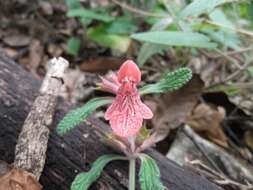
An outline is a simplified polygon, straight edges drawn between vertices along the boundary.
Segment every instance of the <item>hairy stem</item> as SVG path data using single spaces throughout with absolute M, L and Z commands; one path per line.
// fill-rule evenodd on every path
M 129 161 L 130 161 L 129 168 L 129 190 L 135 190 L 135 171 L 136 159 L 135 157 L 131 157 Z

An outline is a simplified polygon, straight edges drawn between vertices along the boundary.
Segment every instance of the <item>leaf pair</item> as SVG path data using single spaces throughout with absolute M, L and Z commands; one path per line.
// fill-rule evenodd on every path
M 140 89 L 140 94 L 142 95 L 156 93 L 164 93 L 176 90 L 181 87 L 185 84 L 191 79 L 192 75 L 192 73 L 190 69 L 186 68 L 181 68 L 173 72 L 167 72 L 158 82 L 154 84 L 150 84 L 146 85 Z M 104 97 L 100 98 L 95 98 L 87 102 L 85 105 L 70 112 L 61 120 L 57 127 L 57 130 L 58 134 L 62 135 L 69 131 L 86 119 L 87 117 L 99 107 L 109 104 L 113 101 L 113 98 L 107 98 Z
M 160 180 L 160 172 L 158 167 L 155 161 L 149 156 L 145 154 L 139 154 L 139 157 L 141 161 L 141 165 L 139 173 L 139 177 L 140 185 L 142 190 L 164 190 L 165 188 L 162 184 Z M 71 188 L 71 190 L 87 190 L 93 182 L 94 182 L 98 179 L 101 174 L 104 167 L 110 162 L 114 160 L 125 160 L 126 158 L 121 156 L 115 155 L 103 155 L 94 162 L 90 171 L 89 172 L 85 172 L 78 174 L 72 183 Z
M 77 175 L 71 185 L 71 190 L 87 190 L 91 184 L 97 180 L 100 176 L 103 169 L 108 163 L 114 160 L 123 160 L 126 158 L 118 155 L 103 155 L 94 162 L 90 171 L 88 172 L 83 172 Z

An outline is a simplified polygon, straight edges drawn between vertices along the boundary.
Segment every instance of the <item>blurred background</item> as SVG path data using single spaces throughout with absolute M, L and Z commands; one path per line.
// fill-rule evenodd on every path
M 142 71 L 142 81 L 140 85 L 157 82 L 165 71 L 172 71 L 181 67 L 190 67 L 194 74 L 193 79 L 183 88 L 175 92 L 157 96 L 151 95 L 144 97 L 145 102 L 151 107 L 155 114 L 154 118 L 147 123 L 148 128 L 169 135 L 155 147 L 160 152 L 181 165 L 186 165 L 193 169 L 203 173 L 211 180 L 225 189 L 252 189 L 253 179 L 253 99 L 252 95 L 253 87 L 253 1 L 249 0 L 133 0 L 126 1 L 114 0 L 14 0 L 5 1 L 1 0 L 0 5 L 0 48 L 18 64 L 30 72 L 41 81 L 46 73 L 46 63 L 51 58 L 61 56 L 67 59 L 71 64 L 65 80 L 66 86 L 61 95 L 67 101 L 77 104 L 83 103 L 95 96 L 102 96 L 106 94 L 96 90 L 96 85 L 100 80 L 98 75 L 103 75 L 112 70 L 117 70 L 126 59 L 132 59 L 138 64 Z M 102 119 L 104 110 L 100 109 L 95 115 Z

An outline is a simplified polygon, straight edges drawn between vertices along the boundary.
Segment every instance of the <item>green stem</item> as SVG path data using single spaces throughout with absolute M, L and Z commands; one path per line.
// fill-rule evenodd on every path
M 133 158 L 130 158 L 129 163 L 130 161 L 129 168 L 129 190 L 135 190 L 135 169 L 136 165 L 135 167 L 136 162 L 136 158 L 135 157 L 131 157 Z

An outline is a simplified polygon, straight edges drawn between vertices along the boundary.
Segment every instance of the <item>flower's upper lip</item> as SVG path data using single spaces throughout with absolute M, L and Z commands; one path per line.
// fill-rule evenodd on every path
M 118 81 L 121 83 L 125 81 L 126 80 L 132 81 L 132 82 L 136 83 L 136 84 L 140 82 L 141 78 L 141 73 L 138 67 L 133 61 L 129 60 L 127 60 L 127 61 L 123 63 L 118 72 L 117 78 L 118 76 Z

